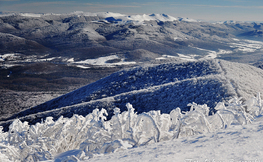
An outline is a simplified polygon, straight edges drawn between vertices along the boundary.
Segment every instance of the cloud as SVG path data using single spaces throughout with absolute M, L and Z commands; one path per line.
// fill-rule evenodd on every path
M 84 5 L 91 6 L 93 8 L 138 8 L 142 6 L 136 5 L 115 5 L 101 4 L 95 4 L 87 3 Z
M 41 6 L 56 5 L 66 5 L 71 4 L 74 2 L 72 1 L 63 2 L 61 1 L 55 1 L 51 2 L 38 2 L 26 3 L 16 4 L 12 6 L 18 7 L 31 6 Z
M 207 5 L 191 4 L 171 4 L 174 5 L 182 5 L 189 6 L 200 7 L 215 8 L 242 8 L 246 9 L 244 8 L 251 9 L 258 9 L 263 8 L 263 6 L 249 6 L 233 5 L 234 6 L 226 5 Z

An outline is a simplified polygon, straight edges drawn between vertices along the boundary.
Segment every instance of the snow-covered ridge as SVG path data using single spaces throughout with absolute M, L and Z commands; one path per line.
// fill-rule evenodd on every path
M 63 15 L 82 16 L 96 16 L 104 18 L 103 20 L 106 22 L 112 22 L 114 21 L 115 23 L 122 24 L 133 22 L 137 24 L 141 24 L 145 21 L 164 21 L 162 22 L 169 21 L 175 21 L 177 20 L 182 21 L 193 22 L 197 22 L 197 21 L 193 19 L 183 18 L 180 17 L 176 18 L 172 16 L 165 14 L 152 14 L 132 15 L 128 15 L 119 13 L 107 12 L 99 12 L 95 13 L 79 11 L 75 11 L 75 12 L 64 14 L 45 13 L 45 14 L 25 13 L 14 13 L 0 14 L 1 17 L 5 16 L 18 15 L 26 17 L 40 17 L 52 15 Z
M 73 12 L 72 14 L 88 16 L 94 16 L 103 17 L 104 19 L 98 21 L 100 22 L 102 21 L 110 23 L 123 24 L 130 23 L 132 22 L 138 25 L 144 24 L 142 23 L 145 21 L 164 21 L 162 22 L 169 21 L 173 21 L 178 20 L 178 19 L 169 15 L 163 14 L 151 14 L 149 15 L 145 14 L 141 15 L 127 15 L 118 13 L 106 12 L 93 13 L 77 12 Z
M 229 62 L 221 60 L 211 60 L 206 60 L 178 62 L 172 62 L 164 64 L 148 65 L 122 70 L 98 81 L 57 98 L 32 108 L 20 112 L 7 119 L 3 119 L 0 123 L 7 130 L 9 125 L 13 120 L 18 118 L 23 121 L 27 121 L 33 124 L 46 117 L 53 116 L 56 120 L 61 116 L 65 116 L 70 117 L 74 114 L 86 115 L 96 108 L 105 108 L 109 113 L 109 120 L 112 116 L 114 107 L 119 107 L 122 112 L 126 110 L 125 104 L 128 102 L 133 105 L 138 113 L 154 110 L 160 110 L 164 113 L 168 113 L 176 107 L 180 107 L 184 111 L 189 111 L 188 102 L 194 102 L 200 104 L 206 104 L 210 107 L 214 107 L 218 102 L 227 101 L 232 97 L 238 96 L 246 99 L 252 97 L 258 92 L 262 93 L 263 83 L 263 70 L 247 65 Z
M 179 17 L 178 18 L 179 21 L 192 22 L 199 22 L 197 20 L 189 18 Z

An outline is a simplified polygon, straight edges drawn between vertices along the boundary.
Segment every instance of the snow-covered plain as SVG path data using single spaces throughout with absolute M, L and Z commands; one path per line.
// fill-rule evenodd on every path
M 89 59 L 81 61 L 75 62 L 73 63 L 76 64 L 92 65 L 101 66 L 114 66 L 118 65 L 131 64 L 136 64 L 136 62 L 125 62 L 124 59 L 120 59 L 117 55 L 109 55 L 111 56 L 100 57 L 96 59 Z M 115 63 L 110 63 L 107 61 L 116 60 L 114 59 L 118 59 L 122 60 Z M 78 67 L 80 67 L 79 65 Z
M 229 42 L 229 47 L 231 47 L 231 50 L 218 49 L 217 51 L 210 50 L 196 47 L 192 47 L 194 48 L 201 51 L 204 51 L 206 55 L 202 57 L 205 58 L 217 58 L 221 56 L 219 55 L 229 55 L 235 52 L 242 53 L 250 53 L 263 51 L 263 42 L 261 41 L 255 41 L 244 39 L 234 39 L 236 38 L 232 39 L 236 42 L 230 43 Z M 199 55 L 198 57 L 200 57 Z
M 257 50 L 261 50 L 262 52 L 263 42 L 259 41 L 246 40 L 232 39 L 236 41 L 235 43 L 230 43 L 230 47 L 234 48 L 234 51 L 241 52 L 247 52 L 251 53 L 257 51 Z

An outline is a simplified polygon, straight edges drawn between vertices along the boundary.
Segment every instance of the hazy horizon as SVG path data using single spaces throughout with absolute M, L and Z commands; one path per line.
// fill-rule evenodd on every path
M 62 1 L 42 0 L 37 1 L 29 0 L 0 0 L 0 12 L 18 12 L 41 13 L 56 13 L 60 14 L 65 13 L 70 13 L 75 11 L 92 12 L 113 12 L 125 14 L 130 15 L 137 14 L 141 14 L 164 13 L 176 17 L 186 17 L 199 20 L 212 21 L 224 21 L 228 20 L 243 21 L 263 21 L 263 1 L 255 0 L 217 0 L 213 1 L 201 0 L 179 0 L 175 2 L 171 0 L 165 0 L 161 2 L 154 0 L 142 0 L 126 1 L 114 0 L 110 1 L 102 0 L 77 0 L 73 1 L 69 0 Z

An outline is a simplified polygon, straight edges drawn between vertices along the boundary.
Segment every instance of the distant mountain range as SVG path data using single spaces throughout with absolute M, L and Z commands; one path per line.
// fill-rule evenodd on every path
M 108 12 L 102 13 L 93 13 L 75 12 L 70 14 L 31 14 L 27 13 L 13 14 L 8 14 L 0 16 L 0 54 L 13 53 L 19 53 L 27 56 L 32 55 L 36 55 L 48 59 L 54 57 L 60 57 L 59 62 L 66 62 L 71 58 L 77 61 L 88 59 L 92 59 L 113 54 L 118 53 L 119 57 L 125 59 L 135 50 L 142 49 L 155 55 L 147 59 L 150 60 L 154 59 L 159 55 L 169 55 L 178 56 L 178 54 L 191 55 L 196 54 L 195 58 L 203 57 L 208 53 L 203 49 L 217 52 L 221 49 L 233 52 L 231 56 L 233 61 L 250 62 L 257 61 L 244 58 L 248 55 L 243 56 L 237 55 L 241 52 L 252 52 L 250 47 L 247 51 L 238 49 L 241 46 L 234 46 L 231 44 L 244 42 L 242 38 L 262 40 L 263 23 L 257 23 L 235 22 L 233 21 L 221 23 L 213 23 L 201 22 L 186 18 L 175 18 L 171 16 L 163 14 L 139 15 L 126 15 Z M 218 55 L 214 57 L 219 57 L 229 60 L 229 56 Z M 260 51 L 262 49 L 252 48 L 253 53 Z M 141 60 L 137 57 L 137 61 Z

